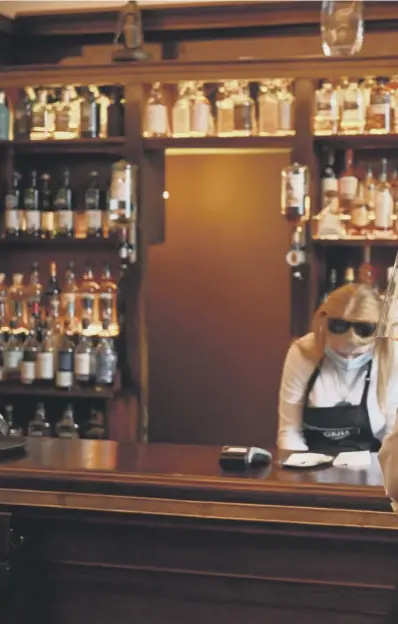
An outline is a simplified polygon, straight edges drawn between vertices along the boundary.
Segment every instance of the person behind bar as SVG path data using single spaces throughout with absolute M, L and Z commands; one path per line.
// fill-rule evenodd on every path
M 381 309 L 381 300 L 377 292 L 368 286 L 360 284 L 349 284 L 332 292 L 314 315 L 312 332 L 294 342 L 287 353 L 282 376 L 279 398 L 279 415 L 278 448 L 297 451 L 305 450 L 330 452 L 365 450 L 378 451 L 384 436 L 393 429 L 398 401 L 398 384 L 389 383 L 394 371 L 398 372 L 396 351 L 391 341 L 381 339 L 375 340 L 376 329 Z

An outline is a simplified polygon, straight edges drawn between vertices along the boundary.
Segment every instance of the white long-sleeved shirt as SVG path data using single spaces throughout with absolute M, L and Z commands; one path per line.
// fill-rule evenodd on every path
M 286 356 L 282 377 L 279 396 L 279 414 L 278 447 L 282 449 L 299 451 L 308 449 L 302 434 L 302 426 L 304 395 L 310 377 L 314 369 L 314 362 L 306 358 L 299 348 L 298 343 L 309 349 L 314 343 L 314 334 L 310 333 L 292 344 Z M 364 388 L 366 372 L 365 367 L 356 380 L 358 369 L 344 373 L 338 370 L 326 356 L 322 363 L 319 375 L 309 396 L 309 406 L 316 407 L 331 407 L 342 401 L 347 401 L 354 405 L 360 404 Z M 385 412 L 382 412 L 378 404 L 376 395 L 378 363 L 376 358 L 373 362 L 367 403 L 371 427 L 374 436 L 382 441 L 385 435 L 391 432 L 394 426 L 398 404 L 398 384 L 395 376 L 395 383 L 391 383 L 388 390 Z M 394 372 L 398 376 L 398 351 L 395 350 Z

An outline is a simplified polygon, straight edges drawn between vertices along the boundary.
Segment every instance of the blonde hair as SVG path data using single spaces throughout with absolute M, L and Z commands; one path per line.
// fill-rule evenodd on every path
M 309 349 L 298 342 L 297 345 L 305 357 L 311 360 L 316 366 L 324 356 L 327 329 L 326 322 L 328 318 L 339 318 L 357 322 L 366 322 L 377 323 L 379 319 L 382 305 L 380 297 L 375 290 L 364 284 L 349 284 L 335 290 L 328 296 L 325 302 L 321 304 L 315 313 L 312 322 L 312 330 L 314 334 L 314 343 Z M 373 336 L 369 338 L 363 338 L 356 336 L 356 341 L 360 345 L 375 343 L 374 352 L 378 362 L 377 395 L 378 404 L 381 408 L 385 408 L 387 388 L 392 374 L 393 366 L 393 349 L 392 342 L 385 338 L 379 338 L 375 341 Z

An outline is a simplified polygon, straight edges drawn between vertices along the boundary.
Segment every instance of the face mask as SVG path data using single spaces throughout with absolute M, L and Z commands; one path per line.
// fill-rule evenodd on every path
M 359 369 L 363 367 L 372 359 L 373 355 L 371 350 L 370 350 L 355 357 L 350 358 L 346 358 L 342 356 L 326 345 L 325 348 L 325 354 L 334 365 L 342 371 L 346 372 Z

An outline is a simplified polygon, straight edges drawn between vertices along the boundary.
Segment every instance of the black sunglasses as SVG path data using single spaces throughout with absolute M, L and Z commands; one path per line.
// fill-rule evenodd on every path
M 343 319 L 333 318 L 328 318 L 328 329 L 331 333 L 336 334 L 344 334 L 352 327 L 356 335 L 363 338 L 368 338 L 375 334 L 377 326 L 377 323 L 363 322 L 350 322 Z

